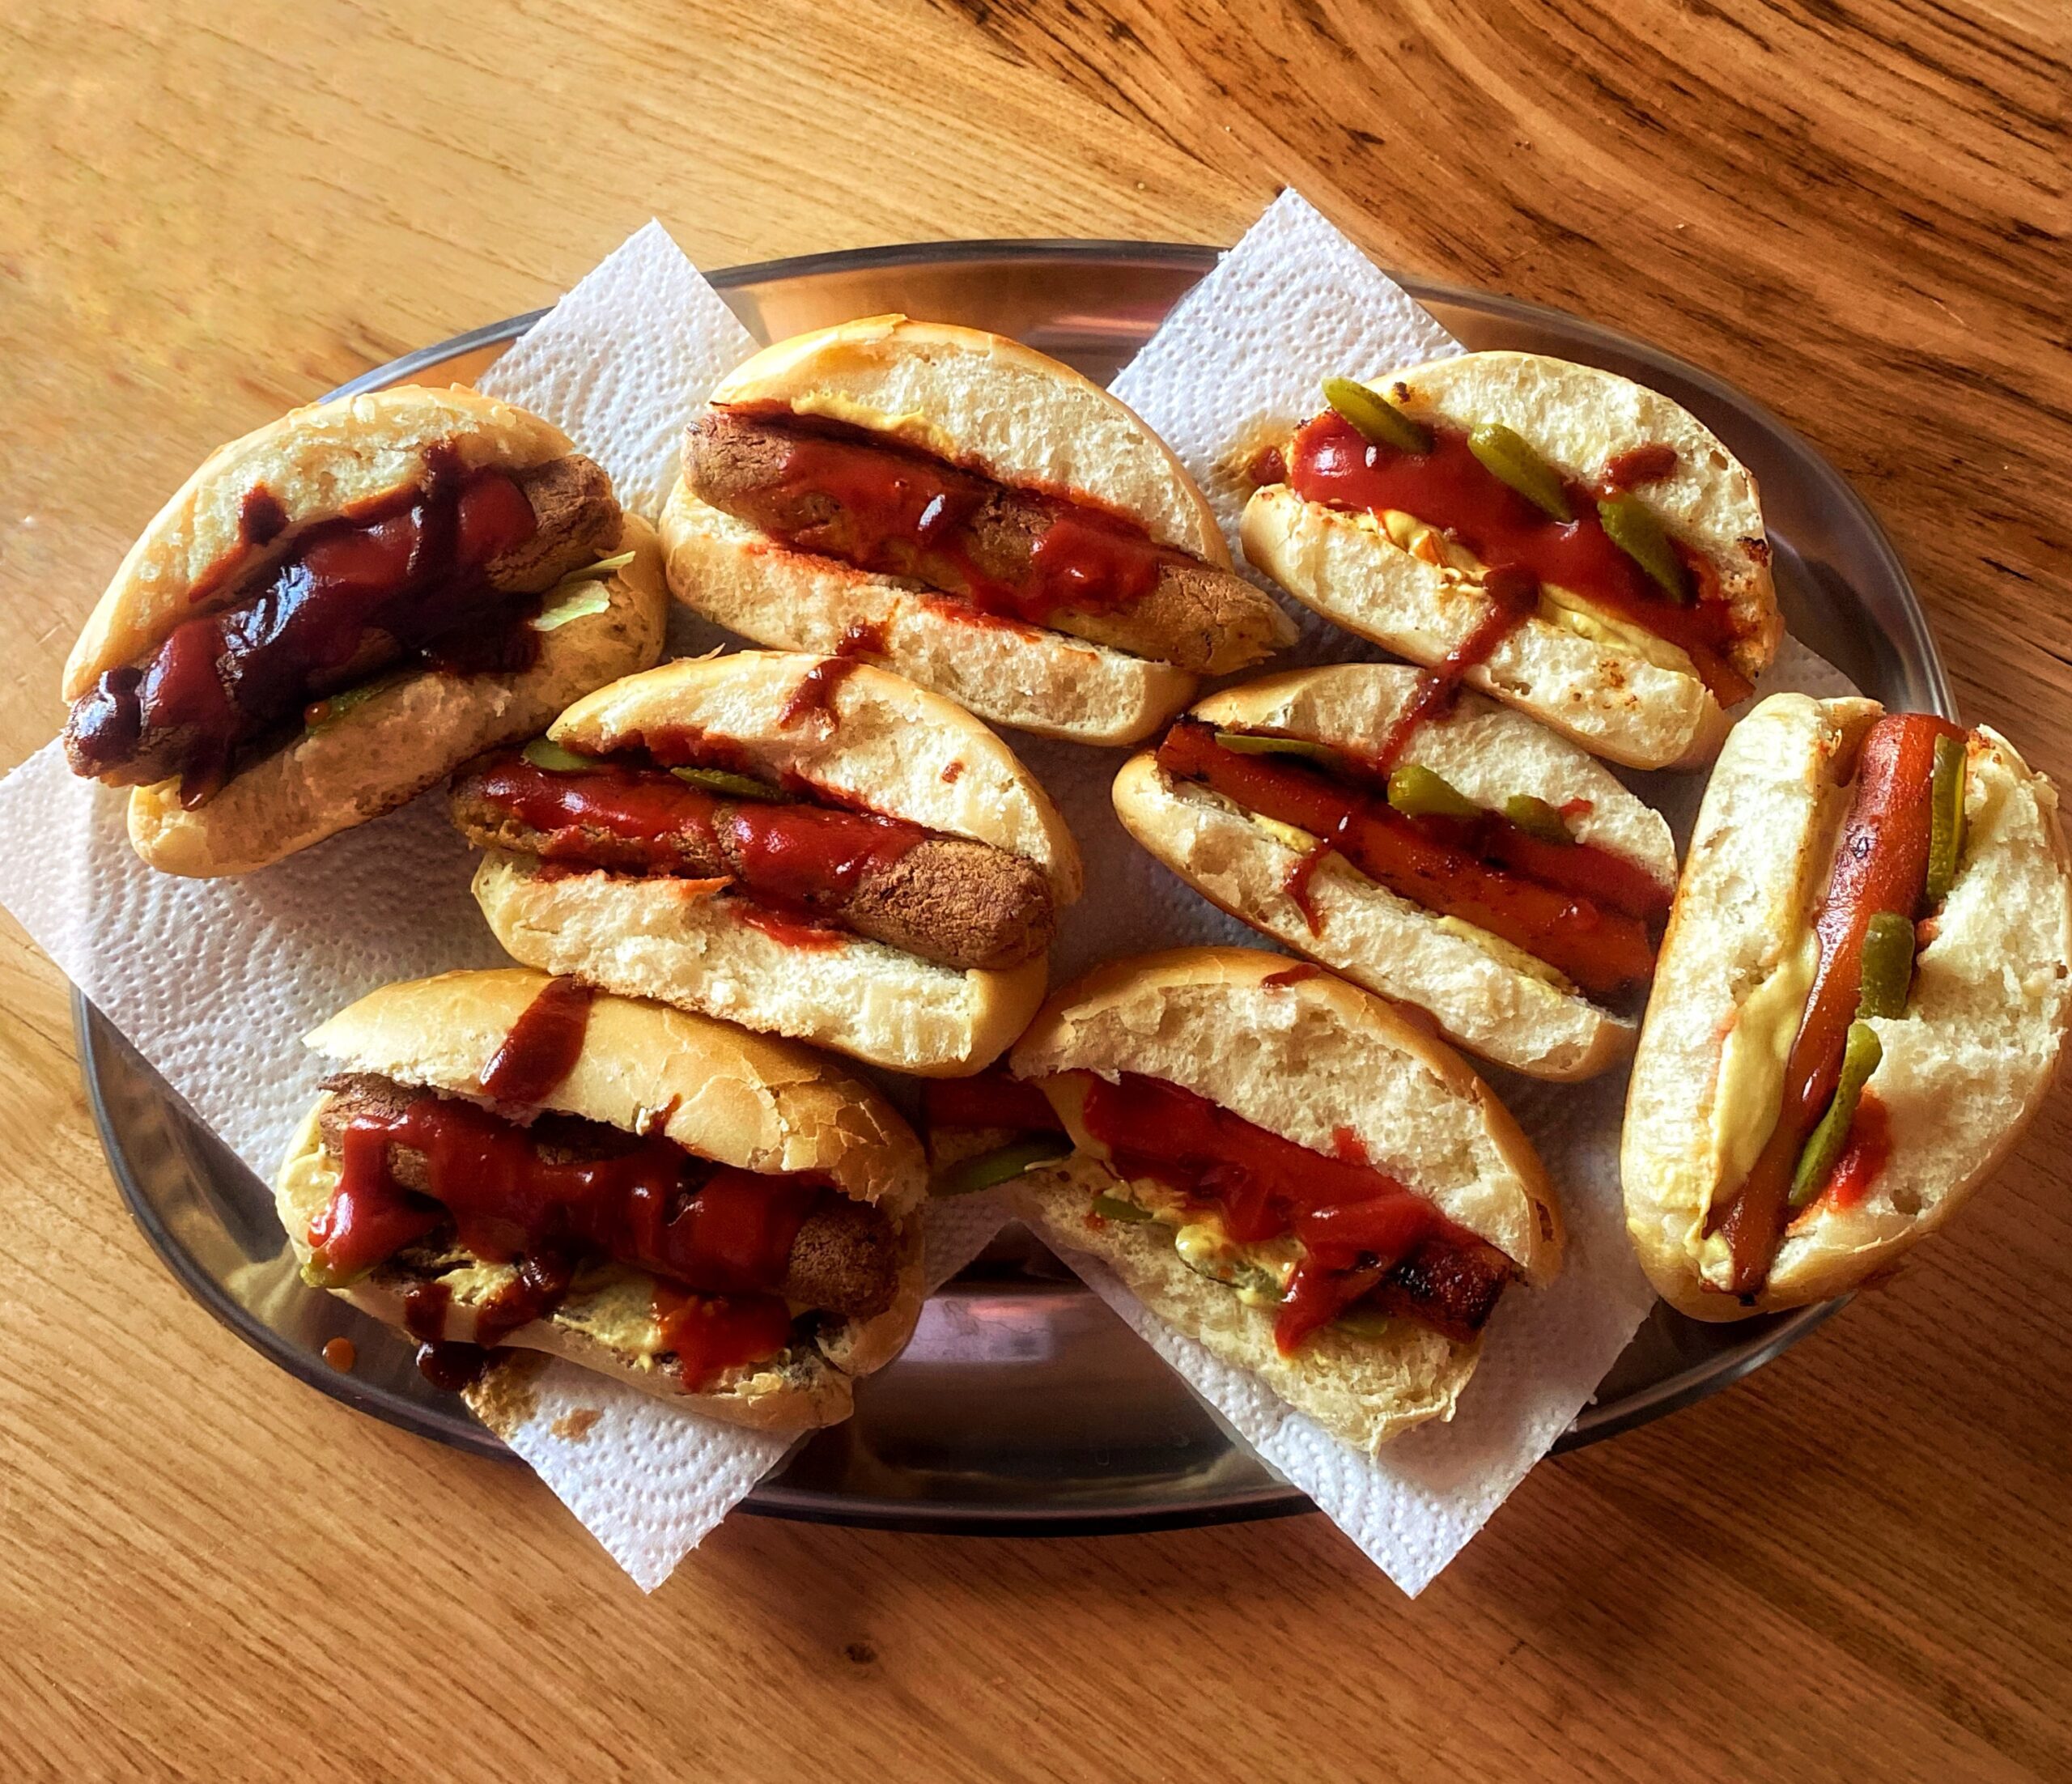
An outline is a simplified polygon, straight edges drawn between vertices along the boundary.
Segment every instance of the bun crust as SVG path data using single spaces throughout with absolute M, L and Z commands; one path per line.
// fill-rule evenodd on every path
M 253 571 L 285 556 L 308 525 L 419 482 L 433 446 L 450 446 L 466 469 L 492 465 L 519 470 L 567 455 L 575 449 L 567 435 L 537 416 L 457 385 L 444 390 L 407 384 L 298 409 L 214 452 L 168 502 L 129 550 L 68 657 L 61 692 L 68 704 L 88 691 L 103 672 L 135 661 L 156 647 L 174 625 L 222 603 L 192 603 L 187 592 L 220 563 L 245 550 L 240 531 L 242 503 L 253 489 L 264 486 L 287 515 L 287 526 L 268 546 L 240 559 Z M 243 570 L 221 589 L 225 599 L 235 593 Z
M 664 1343 L 652 1317 L 654 1278 L 631 1267 L 600 1272 L 546 1319 L 521 1327 L 503 1342 L 554 1354 L 730 1423 L 768 1429 L 805 1429 L 847 1417 L 856 1378 L 890 1362 L 911 1335 L 923 1298 L 921 1204 L 926 1196 L 926 1163 L 917 1139 L 877 1092 L 803 1048 L 656 1005 L 602 995 L 592 1001 L 577 1063 L 545 1106 L 631 1132 L 657 1131 L 698 1155 L 747 1170 L 822 1174 L 851 1199 L 880 1207 L 902 1225 L 898 1285 L 893 1306 L 870 1319 L 830 1326 L 775 1362 L 742 1366 L 696 1393 L 656 1363 Z M 306 1043 L 347 1068 L 480 1101 L 480 1073 L 548 979 L 540 973 L 508 969 L 452 974 L 384 987 L 329 1019 Z M 512 1268 L 478 1260 L 429 1272 L 393 1262 L 336 1293 L 386 1323 L 403 1326 L 405 1297 L 415 1283 L 435 1272 L 451 1292 L 442 1336 L 472 1342 L 479 1312 L 512 1276 Z M 321 1098 L 292 1142 L 275 1182 L 277 1206 L 300 1263 L 309 1261 L 309 1222 L 328 1203 L 340 1165 L 323 1147 L 320 1120 L 329 1095 Z
M 1884 1055 L 1867 1085 L 1890 1114 L 1891 1157 L 1861 1204 L 1843 1211 L 1820 1200 L 1788 1230 L 1763 1293 L 1750 1306 L 1701 1286 L 1697 1250 L 1706 1216 L 1726 1186 L 1721 1136 L 1747 1124 L 1718 1117 L 1724 1053 L 1751 1000 L 1802 943 L 1827 881 L 1849 791 L 1841 776 L 1879 710 L 1873 702 L 1777 694 L 1760 703 L 1730 737 L 1705 796 L 1660 962 L 1629 1088 L 1620 1158 L 1629 1232 L 1643 1267 L 1662 1297 L 1692 1316 L 1720 1321 L 1802 1305 L 1847 1292 L 1941 1225 L 2013 1146 L 2049 1090 L 2072 1014 L 2072 879 L 2053 788 L 1989 728 L 1975 733 L 1968 752 L 1965 839 L 1957 880 L 1917 958 L 1906 1013 L 1873 1020 Z
M 654 663 L 663 648 L 669 602 L 657 540 L 648 523 L 626 513 L 618 546 L 635 558 L 601 585 L 610 606 L 544 632 L 534 665 L 517 674 L 455 677 L 427 669 L 377 690 L 321 728 L 303 730 L 289 745 L 238 772 L 206 803 L 190 810 L 180 805 L 177 779 L 133 789 L 128 809 L 130 839 L 138 856 L 159 871 L 201 878 L 250 873 L 405 804 L 482 750 L 537 734 L 569 701 L 592 688 Z
M 715 406 L 779 403 L 799 414 L 824 416 L 890 436 L 1010 485 L 1039 488 L 1086 499 L 1136 519 L 1156 539 L 1219 568 L 1230 568 L 1229 555 L 1208 503 L 1166 444 L 1124 403 L 1069 367 L 1017 342 L 981 330 L 888 315 L 857 320 L 779 341 L 754 355 L 720 382 L 710 399 Z
M 1044 629 L 961 614 L 909 584 L 852 568 L 830 558 L 788 550 L 757 529 L 701 501 L 680 479 L 665 507 L 660 524 L 669 585 L 677 599 L 711 621 L 763 645 L 822 655 L 836 653 L 852 627 L 876 629 L 901 672 L 996 724 L 1091 745 L 1124 745 L 1143 740 L 1187 703 L 1199 686 L 1196 677 L 1170 665 Z
M 991 730 L 954 703 L 878 667 L 858 663 L 844 672 L 825 703 L 834 722 L 782 722 L 788 703 L 823 657 L 797 653 L 743 652 L 667 664 L 598 689 L 565 711 L 550 731 L 554 741 L 584 754 L 603 754 L 637 745 L 643 733 L 678 725 L 712 733 L 741 744 L 755 764 L 775 775 L 792 775 L 877 811 L 944 833 L 987 843 L 1030 860 L 1042 871 L 1059 907 L 1076 901 L 1083 886 L 1080 855 L 1072 835 L 1044 788 Z
M 1612 455 L 1645 444 L 1669 444 L 1679 452 L 1676 474 L 1645 486 L 1645 500 L 1671 533 L 1710 562 L 1745 633 L 1730 654 L 1751 677 L 1773 658 L 1782 632 L 1753 479 L 1706 428 L 1671 401 L 1615 374 L 1537 355 L 1485 352 L 1438 361 L 1377 379 L 1411 415 L 1463 427 L 1495 421 L 1514 429 L 1566 475 L 1590 481 Z M 1280 483 L 1255 491 L 1240 523 L 1246 557 L 1302 602 L 1345 628 L 1421 663 L 1436 663 L 1465 638 L 1488 608 L 1487 597 L 1456 571 L 1425 562 L 1392 542 L 1379 518 L 1306 503 Z M 1656 662 L 1533 615 L 1467 673 L 1468 684 L 1530 712 L 1595 754 L 1639 769 L 1700 766 L 1717 752 L 1728 724 L 1718 703 L 1688 667 Z
M 1637 1025 L 1512 963 L 1501 941 L 1465 932 L 1331 856 L 1313 873 L 1308 894 L 1318 929 L 1284 889 L 1301 854 L 1229 801 L 1200 785 L 1174 780 L 1148 751 L 1126 763 L 1112 788 L 1116 813 L 1136 840 L 1221 909 L 1374 992 L 1428 1011 L 1451 1041 L 1508 1068 L 1543 1078 L 1570 1082 L 1600 1073 L 1632 1051 Z M 1667 891 L 1675 881 L 1675 848 L 1666 822 L 1581 750 L 1523 716 L 1469 694 L 1448 718 L 1419 728 L 1403 758 L 1429 767 L 1475 802 L 1498 809 L 1509 795 L 1527 792 L 1558 807 L 1580 799 L 1590 807 L 1573 822 L 1577 838 L 1644 865 Z M 1226 690 L 1199 703 L 1190 715 L 1212 725 L 1267 731 L 1323 741 L 1355 754 L 1372 754 L 1419 682 L 1416 669 L 1358 663 L 1283 673 Z
M 472 890 L 493 933 L 516 960 L 631 996 L 645 997 L 817 1044 L 875 1065 L 925 1077 L 971 1075 L 1004 1052 L 1041 1002 L 1048 973 L 1042 957 L 1005 971 L 958 971 L 860 937 L 846 937 L 831 946 L 799 947 L 737 920 L 710 882 L 543 870 L 536 861 L 490 852 L 477 870 Z
M 1382 1167 L 1514 1259 L 1529 1283 L 1544 1283 L 1558 1269 L 1562 1239 L 1552 1188 L 1536 1155 L 1506 1111 L 1454 1054 L 1411 1027 L 1389 1005 L 1326 974 L 1273 985 L 1291 965 L 1284 957 L 1247 949 L 1199 947 L 1150 955 L 1101 966 L 1052 1000 L 1013 1055 L 1016 1076 L 1039 1080 L 1068 1071 L 1136 1072 L 1178 1084 L 1294 1142 L 1329 1154 L 1348 1128 Z M 1108 1263 L 1150 1310 L 1229 1364 L 1255 1372 L 1281 1397 L 1350 1443 L 1370 1450 L 1412 1424 L 1450 1413 L 1475 1366 L 1480 1343 L 1458 1344 L 1412 1321 L 1393 1321 L 1378 1339 L 1323 1331 L 1291 1360 L 1273 1342 L 1274 1313 L 1189 1270 L 1168 1238 L 1148 1224 L 1089 1221 L 1088 1199 L 1114 1179 L 1103 1163 L 1084 1152 L 1030 1174 L 1017 1192 L 1022 1211 L 1055 1243 Z

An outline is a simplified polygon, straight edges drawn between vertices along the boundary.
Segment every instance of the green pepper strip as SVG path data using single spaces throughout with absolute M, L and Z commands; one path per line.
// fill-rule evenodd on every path
M 940 1199 L 977 1192 L 1016 1179 L 1035 1165 L 1066 1156 L 1072 1150 L 1071 1140 L 1059 1135 L 1025 1140 L 962 1162 L 939 1174 L 931 1187 L 932 1196 Z
M 1787 1205 L 1794 1212 L 1802 1210 L 1820 1193 L 1843 1153 L 1863 1088 L 1882 1060 L 1882 1044 L 1875 1029 L 1858 1020 L 1848 1030 L 1845 1053 L 1832 1101 L 1804 1146 L 1794 1173 Z

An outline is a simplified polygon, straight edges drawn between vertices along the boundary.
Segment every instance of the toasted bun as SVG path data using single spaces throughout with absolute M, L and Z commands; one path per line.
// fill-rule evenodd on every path
M 1094 745 L 1140 741 L 1187 703 L 1199 686 L 1197 677 L 1179 669 L 1058 632 L 1006 622 L 963 617 L 941 601 L 903 583 L 852 568 L 830 558 L 789 550 L 749 525 L 703 502 L 680 480 L 663 512 L 661 526 L 669 586 L 678 599 L 715 622 L 762 644 L 824 655 L 834 652 L 853 627 L 876 630 L 900 672 L 997 724 Z
M 1211 508 L 1174 454 L 1134 412 L 1110 393 L 1064 363 L 1006 338 L 976 329 L 885 314 L 801 334 L 766 347 L 724 379 L 709 399 L 716 405 L 776 404 L 881 433 L 1013 486 L 1039 487 L 1084 499 L 1134 518 L 1157 541 L 1225 570 L 1231 562 Z
M 635 558 L 602 584 L 611 604 L 605 611 L 571 620 L 542 635 L 534 665 L 520 673 L 460 677 L 425 669 L 387 685 L 321 728 L 303 730 L 286 746 L 240 771 L 202 806 L 183 807 L 176 778 L 131 791 L 128 822 L 132 844 L 146 863 L 162 872 L 203 878 L 250 873 L 405 804 L 482 750 L 535 735 L 576 695 L 654 662 L 663 648 L 668 604 L 656 538 L 648 523 L 628 512 L 618 545 Z
M 1334 855 L 1314 873 L 1308 891 L 1318 930 L 1284 890 L 1301 855 L 1292 842 L 1209 788 L 1169 777 L 1149 751 L 1128 761 L 1114 783 L 1114 805 L 1125 827 L 1140 844 L 1223 910 L 1376 993 L 1424 1009 L 1452 1041 L 1501 1064 L 1537 1077 L 1570 1081 L 1600 1073 L 1631 1051 L 1637 1026 L 1549 979 L 1501 939 L 1441 918 L 1378 885 Z M 1582 750 L 1521 715 L 1467 695 L 1450 716 L 1419 727 L 1403 758 L 1433 769 L 1470 799 L 1496 809 L 1512 794 L 1529 793 L 1558 807 L 1580 800 L 1590 806 L 1572 824 L 1578 838 L 1644 866 L 1667 891 L 1675 884 L 1675 854 L 1667 823 Z M 1225 690 L 1197 704 L 1191 715 L 1210 724 L 1314 739 L 1357 754 L 1373 754 L 1418 684 L 1416 669 L 1358 663 L 1287 673 Z
M 1529 1142 L 1493 1094 L 1450 1049 L 1420 1034 L 1385 1002 L 1326 974 L 1269 984 L 1291 967 L 1286 958 L 1250 949 L 1193 947 L 1102 966 L 1051 1000 L 1013 1052 L 1013 1072 L 1038 1081 L 1070 1070 L 1142 1073 L 1179 1085 L 1293 1142 L 1329 1155 L 1348 1128 L 1381 1167 L 1514 1259 L 1529 1283 L 1544 1283 L 1558 1269 L 1562 1240 L 1552 1187 Z M 1023 1192 L 1028 1213 L 1057 1243 L 1107 1261 L 1152 1310 L 1231 1364 L 1255 1371 L 1281 1396 L 1348 1442 L 1370 1449 L 1411 1424 L 1449 1415 L 1473 1367 L 1476 1346 L 1456 1344 L 1414 1322 L 1396 1321 L 1378 1339 L 1324 1332 L 1289 1360 L 1273 1347 L 1273 1314 L 1188 1271 L 1162 1237 L 1120 1222 L 1089 1227 L 1086 1198 L 1110 1178 L 1084 1149 L 1063 1166 L 1030 1174 Z
M 605 754 L 639 745 L 643 733 L 683 726 L 732 740 L 772 778 L 793 774 L 836 795 L 936 831 L 986 843 L 1029 860 L 1043 872 L 1059 907 L 1076 901 L 1083 886 L 1080 856 L 1071 834 L 1042 786 L 991 730 L 954 703 L 883 669 L 860 663 L 844 672 L 824 704 L 832 724 L 812 718 L 784 724 L 786 706 L 823 658 L 803 654 L 745 652 L 667 664 L 599 689 L 565 711 L 550 731 L 554 741 L 587 754 Z
M 690 1151 L 749 1170 L 822 1173 L 845 1194 L 880 1206 L 902 1225 L 901 1281 L 893 1306 L 870 1319 L 830 1327 L 774 1362 L 742 1367 L 695 1393 L 656 1363 L 664 1344 L 653 1318 L 654 1279 L 623 1266 L 595 1273 L 546 1319 L 519 1329 L 503 1342 L 558 1356 L 717 1418 L 760 1429 L 798 1429 L 836 1421 L 850 1412 L 855 1378 L 889 1362 L 911 1333 L 923 1297 L 921 1202 L 926 1169 L 915 1138 L 875 1091 L 803 1050 L 681 1012 L 609 996 L 593 1003 L 578 1063 L 546 1106 L 633 1132 L 666 1110 L 661 1132 Z M 479 1073 L 546 979 L 533 972 L 457 973 L 381 988 L 322 1025 L 308 1043 L 352 1069 L 479 1099 Z M 336 1293 L 375 1317 L 401 1327 L 405 1296 L 417 1282 L 435 1274 L 451 1292 L 441 1337 L 473 1341 L 480 1311 L 512 1276 L 511 1267 L 463 1257 L 432 1271 L 391 1262 Z M 321 1142 L 321 1098 L 291 1143 L 276 1182 L 277 1206 L 300 1262 L 309 1261 L 308 1228 L 335 1188 L 340 1164 Z
M 1047 977 L 1042 957 L 1005 971 L 958 971 L 860 937 L 846 937 L 830 945 L 799 947 L 737 920 L 712 882 L 548 869 L 532 860 L 491 852 L 477 870 L 472 890 L 493 933 L 516 960 L 631 996 L 645 997 L 817 1044 L 881 1067 L 928 1077 L 976 1073 L 1006 1049 L 1040 1004 Z
M 1762 702 L 1732 733 L 1708 786 L 1660 961 L 1630 1084 L 1620 1155 L 1628 1229 L 1642 1264 L 1662 1298 L 1693 1317 L 1725 1320 L 1805 1304 L 1846 1292 L 1942 1225 L 2012 1146 L 2048 1091 L 2072 1013 L 2072 882 L 2054 788 L 1995 733 L 1981 727 L 1969 744 L 1965 839 L 1956 881 L 1917 959 L 1908 1008 L 1902 1017 L 1873 1019 L 1884 1054 L 1868 1085 L 1890 1114 L 1892 1156 L 1862 1204 L 1844 1211 L 1819 1201 L 1787 1231 L 1764 1291 L 1750 1306 L 1702 1286 L 1697 1259 L 1704 1223 L 1717 1196 L 1731 1192 L 1725 1146 L 1759 1145 L 1775 1107 L 1715 1125 L 1726 1053 L 1755 998 L 1806 945 L 1849 796 L 1842 775 L 1879 710 L 1873 702 L 1781 694 Z M 1772 1018 L 1795 1034 L 1804 992 Z
M 1773 659 L 1782 634 L 1754 480 L 1709 430 L 1671 400 L 1611 372 L 1537 355 L 1496 352 L 1466 355 L 1394 373 L 1374 382 L 1412 416 L 1462 427 L 1495 421 L 1513 428 L 1566 476 L 1591 481 L 1613 454 L 1655 442 L 1677 448 L 1677 474 L 1645 488 L 1644 499 L 1671 533 L 1710 562 L 1744 631 L 1731 653 L 1737 667 L 1752 677 Z M 1698 766 L 1715 754 L 1727 728 L 1724 712 L 1680 652 L 1650 640 L 1642 653 L 1532 616 L 1467 673 L 1470 684 L 1534 714 L 1595 754 L 1641 768 Z M 1243 515 L 1240 533 L 1246 557 L 1303 602 L 1340 625 L 1423 664 L 1437 663 L 1465 637 L 1487 609 L 1487 598 L 1458 571 L 1429 563 L 1392 543 L 1378 516 L 1340 512 L 1303 501 L 1284 484 L 1255 491 Z
M 518 471 L 567 455 L 575 449 L 566 435 L 537 417 L 466 389 L 405 385 L 298 409 L 214 452 L 159 512 L 125 555 L 66 661 L 62 692 L 68 703 L 87 692 L 102 673 L 144 657 L 178 623 L 223 604 L 246 577 L 290 553 L 308 525 L 419 483 L 434 446 L 449 446 L 465 469 L 493 465 Z M 240 530 L 241 506 L 252 490 L 263 486 L 284 511 L 287 526 L 263 550 L 249 552 L 238 576 L 224 580 L 214 600 L 191 601 L 189 589 L 245 550 Z

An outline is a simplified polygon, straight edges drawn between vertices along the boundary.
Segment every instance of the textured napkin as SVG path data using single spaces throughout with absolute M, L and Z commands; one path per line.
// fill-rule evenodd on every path
M 1576 1417 L 1654 1303 L 1624 1236 L 1616 1164 L 1624 1074 L 1573 1087 L 1541 1084 L 1491 1068 L 1487 1073 L 1538 1146 L 1561 1194 L 1569 1244 L 1562 1275 L 1547 1291 L 1507 1295 L 1490 1327 L 1483 1360 L 1453 1421 L 1415 1429 L 1372 1459 L 1344 1446 L 1244 1371 L 1229 1368 L 1147 1310 L 1104 1264 L 1072 1252 L 1068 1263 L 1276 1468 L 1304 1491 L 1404 1591 L 1415 1595 L 1446 1565 Z M 1299 195 L 1287 191 L 1176 308 L 1112 387 L 1166 440 L 1205 490 L 1238 561 L 1238 520 L 1248 492 L 1242 464 L 1271 430 L 1314 412 L 1324 375 L 1369 376 L 1463 350 L 1433 318 Z M 1073 912 L 1061 941 L 1064 971 L 1121 952 L 1193 942 L 1268 945 L 1127 843 L 1109 809 L 1108 784 L 1122 755 L 1023 743 L 1088 850 L 1090 882 L 1103 889 L 1098 909 Z M 1273 667 L 1380 656 L 1372 647 L 1290 603 L 1303 631 L 1300 644 Z M 1670 818 L 1681 848 L 1696 813 L 1703 775 L 1626 776 Z M 1793 686 L 1824 694 L 1852 690 L 1845 679 L 1811 652 L 1790 643 L 1760 691 Z

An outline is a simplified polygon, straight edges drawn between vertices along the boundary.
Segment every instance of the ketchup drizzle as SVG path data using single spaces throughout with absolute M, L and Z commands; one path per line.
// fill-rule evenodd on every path
M 541 1105 L 572 1071 L 581 1052 L 593 995 L 592 988 L 567 978 L 551 978 L 527 1006 L 481 1073 L 479 1082 L 484 1094 L 503 1103 Z

